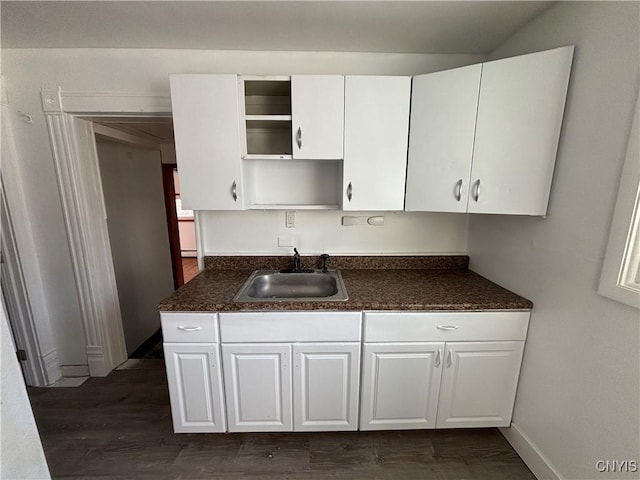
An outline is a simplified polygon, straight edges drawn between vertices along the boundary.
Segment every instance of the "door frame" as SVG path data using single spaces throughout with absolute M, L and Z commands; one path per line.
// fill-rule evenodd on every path
M 16 349 L 23 349 L 27 357 L 19 361 L 27 385 L 36 386 L 45 386 L 55 381 L 60 376 L 57 363 L 57 358 L 54 351 L 54 371 L 48 371 L 46 363 L 40 353 L 33 314 L 28 298 L 28 292 L 17 250 L 17 242 L 14 234 L 13 225 L 6 201 L 3 182 L 0 177 L 0 222 L 3 226 L 0 230 L 0 256 L 4 272 L 1 276 L 2 289 L 9 327 L 13 336 Z
M 166 216 L 173 274 L 174 288 L 178 288 L 184 284 L 184 279 L 181 252 L 179 232 L 179 225 L 177 216 L 175 194 L 174 171 L 177 165 L 174 163 L 162 163 L 162 174 Z
M 75 118 L 125 116 L 138 117 L 171 115 L 170 96 L 93 92 L 63 92 L 60 87 L 52 90 L 45 87 L 41 92 L 42 105 L 47 124 L 65 221 L 65 227 L 70 248 L 75 283 L 79 301 L 85 337 L 87 359 L 90 376 L 106 376 L 127 358 L 112 257 L 109 242 L 104 201 L 93 134 L 76 127 Z M 86 147 L 89 141 L 94 151 L 89 161 L 80 155 L 80 147 Z

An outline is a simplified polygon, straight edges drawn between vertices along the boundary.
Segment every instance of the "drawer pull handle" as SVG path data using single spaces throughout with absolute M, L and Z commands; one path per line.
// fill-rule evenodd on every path
M 184 326 L 180 325 L 182 326 L 178 326 L 178 329 L 183 331 L 186 332 L 192 332 L 201 330 L 201 326 Z
M 437 329 L 447 331 L 457 330 L 458 328 L 458 326 L 452 325 L 437 325 Z

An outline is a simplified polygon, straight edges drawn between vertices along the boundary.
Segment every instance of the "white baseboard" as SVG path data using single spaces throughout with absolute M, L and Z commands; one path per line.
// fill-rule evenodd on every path
M 506 439 L 522 459 L 538 480 L 564 480 L 564 478 L 546 457 L 542 453 L 526 434 L 523 433 L 517 426 L 512 423 L 510 427 L 499 428 L 499 430 Z
M 88 365 L 64 365 L 59 367 L 63 377 L 82 377 L 89 376 L 89 369 Z
M 57 349 L 51 349 L 51 350 L 41 355 L 41 359 L 45 369 L 46 375 L 46 384 L 49 385 L 53 384 L 61 378 L 62 374 L 57 355 Z

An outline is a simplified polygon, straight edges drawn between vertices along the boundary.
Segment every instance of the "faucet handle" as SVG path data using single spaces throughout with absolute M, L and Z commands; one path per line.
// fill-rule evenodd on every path
M 330 256 L 329 255 L 325 253 L 325 254 L 320 255 L 320 257 L 322 261 L 322 271 L 323 273 L 327 273 L 328 271 L 328 264 Z

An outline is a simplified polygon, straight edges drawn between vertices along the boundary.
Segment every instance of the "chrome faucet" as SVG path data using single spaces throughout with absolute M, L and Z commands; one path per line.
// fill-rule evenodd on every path
M 296 248 L 294 248 L 293 265 L 293 272 L 300 272 L 301 268 L 301 262 L 300 255 Z

